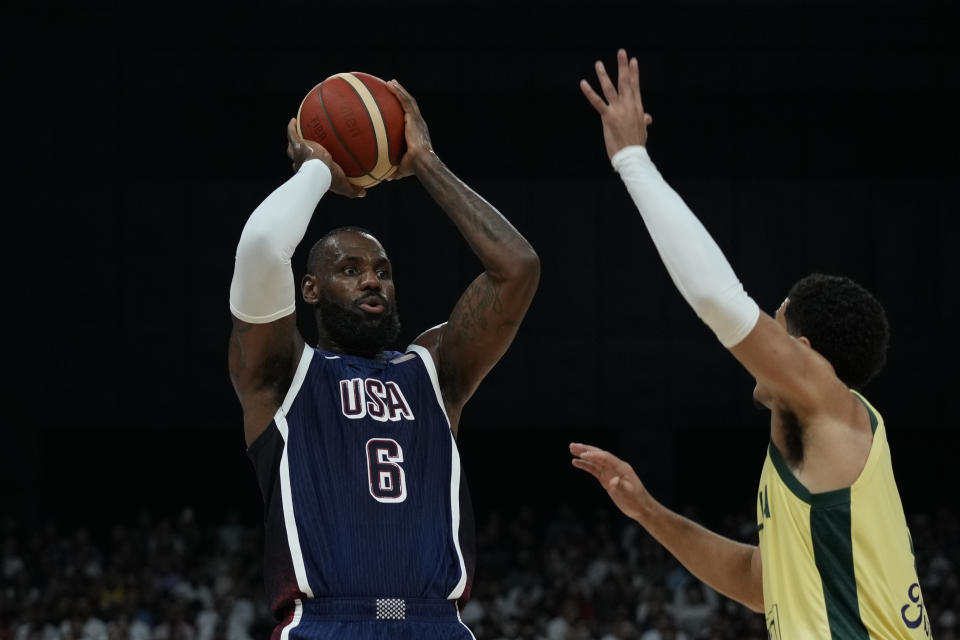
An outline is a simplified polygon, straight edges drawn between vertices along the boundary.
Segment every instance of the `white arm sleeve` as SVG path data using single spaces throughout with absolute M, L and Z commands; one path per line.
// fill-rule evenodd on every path
M 645 146 L 628 146 L 617 152 L 611 160 L 638 209 L 666 268 L 679 291 L 699 316 L 714 332 L 725 347 L 732 347 L 744 339 L 757 323 L 760 311 L 758 306 L 748 295 L 718 246 L 697 218 L 676 192 L 666 183 L 650 159 Z
M 237 247 L 234 273 L 230 289 L 230 309 L 233 315 L 242 321 L 253 324 L 268 323 L 293 313 L 295 309 L 295 284 L 291 266 L 291 259 L 295 249 L 305 234 L 308 224 L 319 201 L 331 185 L 331 174 L 326 164 L 316 158 L 303 163 L 298 172 L 269 195 L 253 212 L 244 227 Z

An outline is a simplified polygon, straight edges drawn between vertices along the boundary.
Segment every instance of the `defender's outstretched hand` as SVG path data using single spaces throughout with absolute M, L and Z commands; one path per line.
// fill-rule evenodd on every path
M 575 456 L 572 462 L 573 466 L 583 470 L 594 476 L 608 493 L 616 505 L 625 515 L 643 524 L 643 517 L 649 505 L 650 495 L 630 465 L 607 451 L 585 444 L 571 443 L 569 447 L 571 453 Z
M 611 159 L 620 149 L 632 145 L 645 145 L 647 138 L 647 128 L 652 122 L 652 117 L 644 111 L 640 93 L 638 63 L 636 57 L 628 60 L 626 50 L 620 49 L 617 54 L 618 66 L 617 86 L 615 86 L 608 75 L 602 62 L 596 61 L 595 66 L 599 82 L 604 98 L 600 97 L 585 79 L 580 80 L 580 87 L 587 99 L 600 115 L 608 155 Z
M 394 79 L 387 83 L 387 87 L 398 99 L 404 111 L 404 121 L 406 150 L 395 173 L 390 176 L 389 180 L 400 179 L 416 173 L 417 168 L 416 164 L 422 157 L 434 153 L 427 126 L 416 101 L 398 81 Z
M 298 171 L 301 165 L 305 162 L 312 159 L 319 159 L 327 165 L 330 170 L 332 178 L 331 185 L 331 190 L 335 193 L 349 197 L 362 197 L 366 194 L 364 188 L 354 185 L 348 181 L 342 168 L 334 161 L 328 151 L 316 142 L 302 138 L 298 131 L 296 118 L 292 118 L 288 123 L 287 131 L 288 143 L 286 152 L 292 163 L 292 168 L 294 172 Z

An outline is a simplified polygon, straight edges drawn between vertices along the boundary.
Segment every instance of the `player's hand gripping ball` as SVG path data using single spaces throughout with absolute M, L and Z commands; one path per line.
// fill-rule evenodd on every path
M 334 74 L 313 87 L 302 101 L 297 114 L 297 126 L 302 137 L 320 143 L 343 170 L 350 183 L 366 188 L 373 186 L 392 175 L 396 171 L 405 150 L 404 125 L 404 112 L 399 102 L 380 78 L 361 72 Z

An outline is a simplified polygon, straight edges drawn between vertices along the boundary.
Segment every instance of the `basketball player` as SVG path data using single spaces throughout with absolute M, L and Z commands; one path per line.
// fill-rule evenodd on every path
M 273 639 L 468 639 L 473 634 L 460 622 L 457 601 L 469 597 L 474 563 L 472 517 L 455 439 L 463 406 L 512 342 L 539 283 L 539 259 L 529 243 L 495 208 L 460 181 L 434 153 L 427 127 L 415 100 L 395 81 L 389 85 L 405 110 L 406 151 L 394 179 L 414 175 L 462 234 L 484 267 L 453 307 L 448 320 L 421 333 L 404 352 L 389 350 L 400 330 L 392 265 L 384 248 L 372 234 L 354 227 L 331 230 L 312 246 L 299 292 L 313 309 L 319 336 L 317 345 L 306 344 L 295 323 L 295 284 L 290 262 L 319 201 L 328 190 L 350 197 L 363 196 L 320 145 L 299 137 L 295 119 L 288 124 L 288 152 L 295 174 L 262 202 L 247 221 L 238 244 L 230 297 L 233 325 L 229 349 L 229 374 L 242 406 L 245 437 L 265 503 L 265 581 L 277 623 Z
M 580 89 L 600 115 L 608 154 L 638 209 L 668 272 L 685 299 L 731 353 L 756 378 L 754 400 L 771 411 L 770 443 L 760 479 L 757 512 L 759 546 L 746 545 L 722 537 L 663 507 L 647 492 L 630 465 L 598 447 L 572 443 L 573 465 L 595 475 L 619 509 L 642 525 L 699 579 L 731 598 L 766 616 L 770 638 L 894 639 L 930 637 L 930 628 L 918 581 L 910 536 L 892 470 L 883 419 L 859 391 L 885 363 L 888 329 L 884 311 L 871 294 L 845 277 L 815 274 L 797 281 L 772 318 L 759 310 L 706 230 L 656 170 L 645 147 L 650 116 L 643 111 L 637 62 L 620 49 L 616 86 L 598 61 L 596 67 L 603 99 L 583 79 Z

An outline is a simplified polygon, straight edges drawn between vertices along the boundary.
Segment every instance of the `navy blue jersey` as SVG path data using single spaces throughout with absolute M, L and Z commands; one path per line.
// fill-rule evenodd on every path
M 248 449 L 264 499 L 265 535 L 265 585 L 277 620 L 297 618 L 303 601 L 313 598 L 395 598 L 463 600 L 469 597 L 474 561 L 474 531 L 468 491 L 462 474 L 458 452 L 441 397 L 434 364 L 427 349 L 413 345 L 407 353 L 389 352 L 379 361 L 306 347 L 289 390 L 269 427 Z

